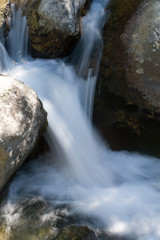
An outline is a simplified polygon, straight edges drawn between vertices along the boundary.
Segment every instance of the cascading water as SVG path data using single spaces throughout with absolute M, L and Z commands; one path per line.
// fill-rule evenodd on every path
M 11 59 L 10 59 L 6 50 L 3 44 L 0 42 L 0 73 L 4 72 L 9 66 L 10 65 L 11 67 Z
M 83 77 L 87 78 L 86 85 L 95 77 L 99 63 L 101 52 L 94 66 L 95 68 L 91 70 L 89 61 L 93 53 L 94 47 L 94 43 L 97 43 L 97 35 L 101 46 L 101 41 L 100 32 L 105 16 L 105 5 L 108 1 L 98 0 L 94 0 L 90 13 L 85 18 L 85 24 L 83 24 L 83 30 L 87 32 L 90 27 L 97 31 L 95 40 L 92 30 L 87 37 L 87 41 L 93 41 L 93 45 L 88 47 L 81 55 L 78 52 L 79 47 L 84 45 L 84 41 L 85 36 L 83 35 L 80 43 L 72 56 L 72 65 L 67 64 L 62 60 L 49 60 L 31 59 L 19 62 L 11 66 L 11 60 L 8 58 L 3 46 L 0 44 L 0 50 L 6 58 L 5 62 L 0 69 L 1 73 L 10 75 L 30 85 L 36 90 L 48 113 L 49 124 L 51 140 L 56 141 L 58 148 L 57 155 L 50 154 L 42 157 L 34 162 L 30 163 L 25 171 L 20 171 L 12 184 L 8 197 L 1 210 L 1 216 L 8 227 L 8 233 L 15 227 L 17 230 L 20 223 L 24 221 L 21 216 L 24 207 L 22 203 L 26 200 L 39 198 L 49 202 L 53 207 L 66 205 L 70 206 L 69 214 L 76 214 L 85 216 L 95 218 L 94 227 L 102 229 L 108 233 L 132 237 L 132 239 L 144 240 L 156 240 L 160 239 L 159 223 L 160 221 L 160 208 L 159 204 L 160 198 L 159 186 L 160 178 L 159 174 L 160 166 L 159 160 L 136 154 L 125 153 L 121 152 L 117 153 L 110 151 L 105 145 L 92 127 L 90 122 L 87 117 L 82 103 L 84 82 Z M 40 214 L 40 222 L 54 221 L 54 215 L 51 209 Z M 8 72 L 2 70 L 3 67 L 8 67 Z M 14 55 L 10 53 L 14 59 L 20 59 Z M 8 49 L 12 46 L 8 41 Z M 93 25 L 91 19 L 95 21 Z M 91 51 L 87 49 L 91 47 Z M 85 225 L 85 217 L 83 220 Z M 79 56 L 74 57 L 75 54 Z M 20 240 L 20 238 L 14 238 Z
M 92 118 L 93 105 L 94 97 L 94 93 L 96 84 L 96 80 L 100 62 L 102 52 L 103 44 L 101 32 L 106 20 L 108 13 L 104 11 L 105 7 L 110 0 L 99 1 L 95 0 L 91 7 L 89 13 L 83 18 L 82 23 L 83 32 L 80 40 L 72 54 L 69 58 L 71 63 L 75 65 L 77 74 L 79 78 L 79 89 L 81 96 L 81 100 L 85 110 L 90 119 Z
M 15 9 L 15 5 L 13 4 L 12 3 L 11 8 L 12 18 L 9 19 L 10 27 L 11 28 L 10 33 L 7 38 L 6 40 L 7 50 L 9 54 L 13 60 L 19 61 L 23 58 L 27 57 L 28 53 L 28 32 L 27 21 L 25 17 L 22 17 L 22 12 L 20 8 L 17 12 Z

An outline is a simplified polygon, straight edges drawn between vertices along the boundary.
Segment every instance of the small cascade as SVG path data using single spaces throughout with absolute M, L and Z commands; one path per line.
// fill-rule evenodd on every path
M 81 102 L 87 113 L 87 114 L 91 120 L 92 116 L 93 106 L 96 82 L 103 46 L 103 42 L 101 32 L 108 16 L 109 12 L 104 10 L 109 2 L 109 0 L 94 0 L 88 15 L 83 18 L 82 22 L 82 26 L 83 32 L 80 40 L 75 49 L 70 57 L 72 64 L 76 66 L 76 70 L 77 74 L 80 79 L 80 84 L 79 82 L 80 90 Z
M 109 2 L 109 0 L 101 0 L 97 1 L 94 1 L 88 14 L 83 18 L 82 23 L 82 28 L 83 30 L 81 38 L 71 56 L 71 63 L 76 66 L 76 70 L 78 77 L 87 78 L 89 69 L 92 68 L 93 70 L 93 75 L 97 75 L 98 70 L 102 52 L 103 44 L 103 42 L 101 32 L 106 21 L 109 12 L 105 11 L 105 8 Z
M 6 50 L 3 44 L 0 42 L 0 74 L 4 73 L 6 70 L 6 69 L 10 68 L 10 67 L 12 63 L 11 59 L 10 59 Z
M 16 61 L 20 61 L 22 58 L 26 58 L 28 55 L 28 32 L 27 21 L 25 16 L 22 16 L 22 10 L 20 9 L 16 10 L 16 8 L 14 4 L 11 4 L 11 12 L 12 16 L 9 20 L 10 29 L 11 29 L 9 34 L 6 40 L 6 44 L 8 53 L 11 57 L 12 59 Z
M 90 69 L 89 68 L 88 74 L 87 81 L 83 81 L 84 87 L 83 86 L 84 92 L 83 100 L 84 104 L 84 108 L 86 112 L 89 117 L 90 120 L 92 120 L 93 108 L 94 101 L 94 97 L 96 85 L 97 75 L 93 75 L 92 72 L 94 70 Z

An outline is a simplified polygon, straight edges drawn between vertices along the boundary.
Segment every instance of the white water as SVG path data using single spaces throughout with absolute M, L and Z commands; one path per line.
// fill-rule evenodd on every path
M 16 224 L 20 214 L 13 212 L 19 200 L 31 197 L 40 197 L 56 204 L 68 204 L 72 206 L 71 213 L 78 213 L 97 218 L 97 228 L 102 228 L 111 233 L 125 236 L 131 236 L 137 240 L 160 240 L 160 177 L 159 173 L 160 169 L 160 161 L 150 157 L 121 152 L 116 153 L 109 150 L 104 144 L 91 125 L 84 109 L 86 104 L 82 100 L 82 85 L 86 90 L 85 85 L 89 84 L 82 79 L 83 75 L 79 67 L 86 61 L 84 67 L 88 62 L 87 57 L 81 56 L 79 61 L 75 63 L 78 67 L 75 71 L 73 66 L 67 64 L 62 60 L 49 60 L 31 59 L 16 63 L 12 67 L 8 66 L 8 74 L 29 84 L 36 90 L 48 113 L 50 135 L 53 143 L 50 142 L 50 146 L 56 142 L 57 150 L 56 156 L 51 154 L 31 163 L 29 171 L 20 171 L 10 189 L 7 202 L 4 206 L 2 211 L 9 226 Z M 96 0 L 92 6 L 92 20 L 100 9 L 104 12 L 102 9 L 104 1 Z M 82 28 L 95 26 L 95 22 L 90 22 L 88 27 L 88 17 L 86 17 L 86 23 Z M 5 51 L 2 45 L 0 45 L 4 56 L 8 59 Z M 45 214 L 44 219 L 49 218 L 51 213 Z M 93 39 L 92 31 L 88 39 Z M 89 51 L 87 48 L 82 55 Z M 101 27 L 101 20 L 97 27 Z M 92 70 L 89 69 L 88 77 Z M 89 81 L 93 78 L 89 76 Z M 99 13 L 97 17 L 102 16 Z
M 12 58 L 14 60 L 19 61 L 23 58 L 27 57 L 28 53 L 28 32 L 27 21 L 25 17 L 22 17 L 22 12 L 20 8 L 16 13 L 15 9 L 15 5 L 13 4 L 11 4 L 11 8 L 12 18 L 9 19 L 10 27 L 11 28 L 10 33 L 7 38 L 6 40 L 7 50 L 9 54 Z
M 12 62 L 10 58 L 9 57 L 8 53 L 7 53 L 5 48 L 3 44 L 0 42 L 0 73 L 4 72 L 7 68 L 11 66 Z
M 76 72 L 79 79 L 79 91 L 81 96 L 81 100 L 85 110 L 90 119 L 92 118 L 93 106 L 95 88 L 96 84 L 96 80 L 100 62 L 103 46 L 103 44 L 101 32 L 106 20 L 108 12 L 103 11 L 109 0 L 99 1 L 100 0 L 95 0 L 91 7 L 89 13 L 83 18 L 82 22 L 82 26 L 83 32 L 81 38 L 75 49 L 71 55 L 71 62 L 76 68 Z M 82 77 L 83 78 L 88 80 L 87 81 L 83 81 Z

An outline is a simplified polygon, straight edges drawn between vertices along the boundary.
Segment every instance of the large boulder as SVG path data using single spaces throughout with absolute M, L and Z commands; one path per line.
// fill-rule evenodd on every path
M 80 36 L 81 32 L 81 16 L 85 14 L 90 4 L 91 0 L 45 0 L 21 0 L 21 6 L 23 10 L 23 14 L 26 15 L 28 21 L 30 42 L 31 44 L 32 55 L 35 57 L 49 58 L 53 58 L 62 57 L 68 55 L 72 51 Z M 15 0 L 11 1 L 15 3 Z
M 21 82 L 13 79 L 9 77 L 0 75 L 0 111 L 1 115 L 0 128 L 0 192 L 4 186 L 10 178 L 22 164 L 30 153 L 36 144 L 38 139 L 43 132 L 46 125 L 46 113 L 43 107 L 34 90 L 33 90 L 28 86 Z
M 151 0 L 143 3 L 136 13 L 126 26 L 123 35 L 121 35 L 122 41 L 128 55 L 128 65 L 129 66 L 125 67 L 127 84 L 130 87 L 137 90 L 143 96 L 145 105 L 144 107 L 148 108 L 155 109 L 156 112 L 160 112 L 160 50 L 160 2 L 156 0 Z
M 104 30 L 104 48 L 101 65 L 94 112 L 94 120 L 104 137 L 107 138 L 112 149 L 116 149 L 138 150 L 143 152 L 160 156 L 160 137 L 159 133 L 160 129 L 160 74 L 159 64 L 160 60 L 159 56 L 160 52 L 160 20 L 159 16 L 160 10 L 160 2 L 157 0 L 144 1 L 138 0 L 113 0 L 110 6 L 111 10 L 111 14 Z

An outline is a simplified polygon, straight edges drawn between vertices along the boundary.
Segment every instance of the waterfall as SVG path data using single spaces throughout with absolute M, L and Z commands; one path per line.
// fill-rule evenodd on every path
M 83 215 L 84 225 L 87 217 L 97 219 L 94 228 L 101 229 L 107 233 L 139 240 L 156 240 L 160 239 L 159 223 L 160 221 L 160 189 L 159 185 L 160 179 L 160 163 L 157 159 L 145 156 L 123 152 L 112 152 L 103 142 L 92 125 L 86 113 L 86 110 L 91 118 L 92 107 L 94 95 L 95 81 L 97 74 L 102 48 L 101 33 L 107 12 L 104 11 L 107 1 L 99 0 L 94 0 L 91 9 L 83 21 L 83 32 L 81 40 L 70 58 L 66 60 L 25 59 L 25 62 L 20 59 L 27 56 L 26 49 L 27 44 L 26 39 L 27 31 L 25 18 L 21 16 L 20 10 L 14 13 L 11 21 L 12 28 L 7 40 L 7 49 L 11 57 L 10 60 L 3 45 L 0 45 L 0 49 L 4 56 L 2 59 L 6 59 L 1 66 L 4 74 L 8 73 L 10 76 L 23 81 L 36 90 L 48 113 L 49 128 L 51 137 L 50 142 L 51 149 L 55 141 L 57 148 L 57 153 L 41 157 L 34 162 L 28 163 L 27 168 L 19 172 L 11 186 L 8 197 L 1 210 L 1 217 L 8 227 L 8 231 L 12 230 L 15 225 L 18 230 L 21 225 L 21 217 L 24 199 L 40 198 L 50 203 L 51 207 L 58 206 L 70 206 L 69 214 Z M 49 222 L 53 225 L 54 214 L 51 210 L 41 214 L 41 224 Z M 95 53 L 96 55 L 94 63 L 90 61 Z M 11 66 L 11 61 L 16 59 L 17 63 Z M 20 36 L 20 28 L 24 30 Z
M 91 8 L 88 14 L 83 18 L 82 22 L 82 26 L 83 32 L 80 40 L 72 54 L 69 58 L 72 64 L 76 66 L 76 70 L 77 74 L 80 79 L 79 81 L 79 85 L 81 97 L 81 101 L 83 105 L 86 112 L 90 119 L 92 118 L 94 95 L 96 83 L 97 76 L 100 62 L 103 46 L 103 42 L 101 32 L 103 28 L 107 18 L 109 12 L 105 11 L 105 8 L 110 0 L 99 0 L 93 2 Z
M 7 50 L 9 54 L 13 60 L 19 61 L 23 58 L 27 57 L 28 53 L 28 30 L 26 17 L 22 17 L 22 10 L 20 9 L 19 8 L 17 12 L 14 4 L 11 4 L 11 12 L 12 16 L 9 20 L 10 29 L 11 29 L 9 34 L 6 40 Z
M 4 75 L 4 71 L 11 66 L 11 59 L 10 59 L 6 50 L 3 44 L 0 42 L 0 74 L 3 72 Z

